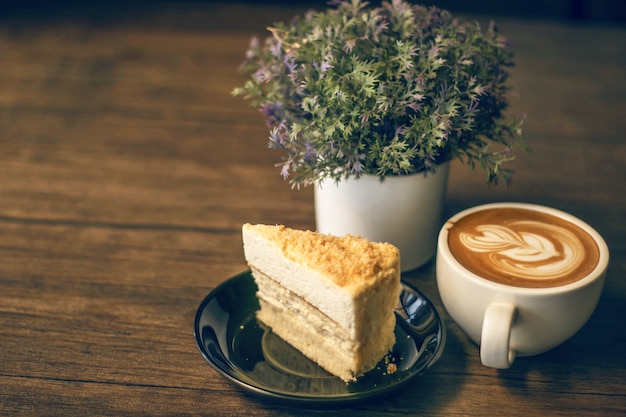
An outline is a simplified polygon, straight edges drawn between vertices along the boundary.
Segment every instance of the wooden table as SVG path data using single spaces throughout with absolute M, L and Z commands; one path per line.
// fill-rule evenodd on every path
M 58 11 L 41 4 L 39 12 L 5 9 L 0 16 L 0 415 L 118 415 L 309 416 L 323 412 L 280 405 L 247 394 L 215 372 L 202 358 L 194 342 L 193 320 L 200 301 L 218 284 L 246 268 L 239 229 L 244 222 L 282 223 L 295 228 L 314 228 L 312 189 L 292 190 L 273 165 L 281 156 L 265 147 L 268 134 L 259 112 L 229 92 L 244 81 L 237 69 L 252 34 L 265 35 L 264 26 L 287 19 L 300 10 L 237 4 L 154 2 L 151 6 L 135 2 L 110 8 Z M 598 308 L 588 323 L 575 337 L 544 355 L 519 359 L 510 370 L 498 371 L 480 366 L 477 349 L 443 310 L 437 291 L 432 264 L 403 278 L 428 294 L 442 313 L 448 330 L 447 344 L 440 360 L 424 375 L 386 397 L 329 413 L 333 415 L 430 416 L 624 415 L 626 411 L 626 149 L 626 30 L 620 27 L 499 19 L 501 30 L 514 42 L 518 61 L 511 80 L 520 94 L 512 110 L 527 113 L 526 131 L 534 152 L 517 157 L 515 183 L 510 187 L 487 187 L 484 175 L 454 162 L 448 188 L 445 216 L 480 203 L 509 200 L 540 203 L 563 209 L 583 218 L 604 235 L 612 254 L 606 285 Z

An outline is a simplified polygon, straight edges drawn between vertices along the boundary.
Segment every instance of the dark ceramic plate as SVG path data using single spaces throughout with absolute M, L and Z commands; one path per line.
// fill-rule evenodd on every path
M 429 369 L 441 355 L 445 342 L 445 327 L 435 307 L 422 293 L 404 283 L 396 310 L 397 323 L 395 329 L 396 343 L 387 359 L 397 366 L 396 372 L 387 372 L 387 366 L 384 361 L 354 382 L 347 383 L 329 374 L 257 322 L 255 314 L 259 307 L 256 295 L 257 288 L 249 270 L 231 278 L 219 285 L 202 301 L 196 314 L 194 326 L 196 342 L 201 353 L 211 366 L 224 376 L 249 392 L 275 400 L 291 403 L 333 406 L 368 399 L 395 389 Z

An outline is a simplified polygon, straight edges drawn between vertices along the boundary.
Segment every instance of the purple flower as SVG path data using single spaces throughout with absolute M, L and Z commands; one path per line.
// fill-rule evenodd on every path
M 443 81 L 441 86 L 440 89 L 440 98 L 444 99 L 448 93 L 450 89 L 447 83 L 447 82 Z
M 259 83 L 263 83 L 269 81 L 271 78 L 271 74 L 268 68 L 264 67 L 262 67 L 256 71 L 253 75 L 253 76 Z
M 422 103 L 421 105 L 420 101 L 424 100 L 424 95 L 419 93 L 416 93 L 411 96 L 411 98 L 408 105 L 407 103 L 407 107 L 416 112 L 418 112 L 423 109 L 422 108 Z
M 278 41 L 276 41 L 272 46 L 270 49 L 271 54 L 279 58 L 282 56 L 282 42 Z
M 268 118 L 266 122 L 269 127 L 275 126 L 284 125 L 284 111 L 283 106 L 281 102 L 273 102 L 269 103 L 262 103 L 259 110 Z
M 423 106 L 421 103 L 414 102 L 410 102 L 412 103 L 409 103 L 407 107 L 408 107 L 414 111 L 415 112 L 419 112 L 422 110 Z
M 276 164 L 276 166 L 280 166 L 281 168 L 280 175 L 284 178 L 282 179 L 287 180 L 289 176 L 289 172 L 291 165 L 291 161 L 289 160 L 282 163 Z
M 284 59 L 284 63 L 288 70 L 290 74 L 294 74 L 296 67 L 295 56 L 291 53 L 289 53 L 285 55 Z
M 333 68 L 333 65 L 330 64 L 328 60 L 325 59 L 322 63 L 320 70 L 323 75 L 329 68 Z
M 467 114 L 471 114 L 475 112 L 477 110 L 479 103 L 480 100 L 477 98 L 473 98 L 470 103 L 466 108 L 466 112 Z
M 312 66 L 319 71 L 320 75 L 320 78 L 323 78 L 325 74 L 329 68 L 333 68 L 333 66 L 328 60 L 328 55 L 327 58 L 326 56 L 320 65 L 317 61 L 312 61 Z
M 270 136 L 269 140 L 270 140 L 268 147 L 271 149 L 279 149 L 282 147 L 283 139 L 281 132 L 281 129 L 278 127 L 273 127 L 270 132 Z
M 304 160 L 307 161 L 312 161 L 316 156 L 316 152 L 314 146 L 310 143 L 312 142 L 306 142 L 305 147 L 305 151 Z
M 357 176 L 357 177 L 361 175 L 364 167 L 361 161 L 365 159 L 365 155 L 361 154 L 353 154 L 355 155 L 350 155 L 348 158 L 348 165 L 350 168 L 351 172 Z
M 379 23 L 376 29 L 375 36 L 376 40 L 380 33 L 382 33 L 388 29 L 389 25 L 390 24 L 386 21 L 382 21 L 384 22 Z
M 433 59 L 437 57 L 439 53 L 439 47 L 433 43 L 428 53 L 429 58 Z

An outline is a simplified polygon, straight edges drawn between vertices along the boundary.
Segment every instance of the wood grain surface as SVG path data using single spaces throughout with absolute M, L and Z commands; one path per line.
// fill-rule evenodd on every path
M 518 61 L 511 80 L 519 94 L 510 111 L 527 114 L 526 130 L 533 152 L 519 155 L 512 187 L 487 187 L 485 176 L 454 161 L 448 186 L 445 216 L 480 203 L 511 200 L 545 204 L 571 212 L 594 226 L 605 238 L 612 253 L 607 282 L 599 306 L 587 325 L 570 340 L 546 354 L 517 360 L 512 368 L 501 372 L 481 366 L 477 350 L 444 311 L 437 292 L 432 264 L 403 277 L 431 297 L 446 321 L 448 338 L 443 356 L 429 372 L 387 397 L 330 412 L 289 407 L 247 395 L 212 369 L 199 354 L 193 335 L 193 318 L 201 299 L 221 282 L 246 268 L 239 229 L 244 222 L 282 223 L 295 228 L 314 228 L 312 189 L 292 190 L 273 165 L 282 156 L 267 148 L 268 133 L 259 112 L 229 92 L 245 80 L 237 70 L 252 34 L 265 35 L 265 26 L 301 12 L 298 8 L 257 6 L 252 3 L 134 2 L 114 7 L 10 10 L 0 13 L 0 415 L 90 416 L 101 415 L 311 416 L 319 414 L 373 416 L 502 416 L 609 416 L 626 414 L 626 187 L 626 31 L 623 27 L 509 19 L 499 22 L 501 31 L 513 41 Z

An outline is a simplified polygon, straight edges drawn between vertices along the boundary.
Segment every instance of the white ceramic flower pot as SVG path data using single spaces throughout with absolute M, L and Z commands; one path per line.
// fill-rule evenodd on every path
M 408 271 L 416 268 L 427 262 L 435 253 L 438 233 L 440 225 L 450 163 L 440 165 L 434 174 L 418 174 L 386 177 L 382 183 L 377 176 L 365 175 L 358 179 L 341 180 L 338 184 L 331 179 L 315 186 L 315 204 L 316 224 L 318 232 L 342 236 L 347 234 L 358 235 L 374 241 L 392 243 L 400 249 L 402 271 Z

